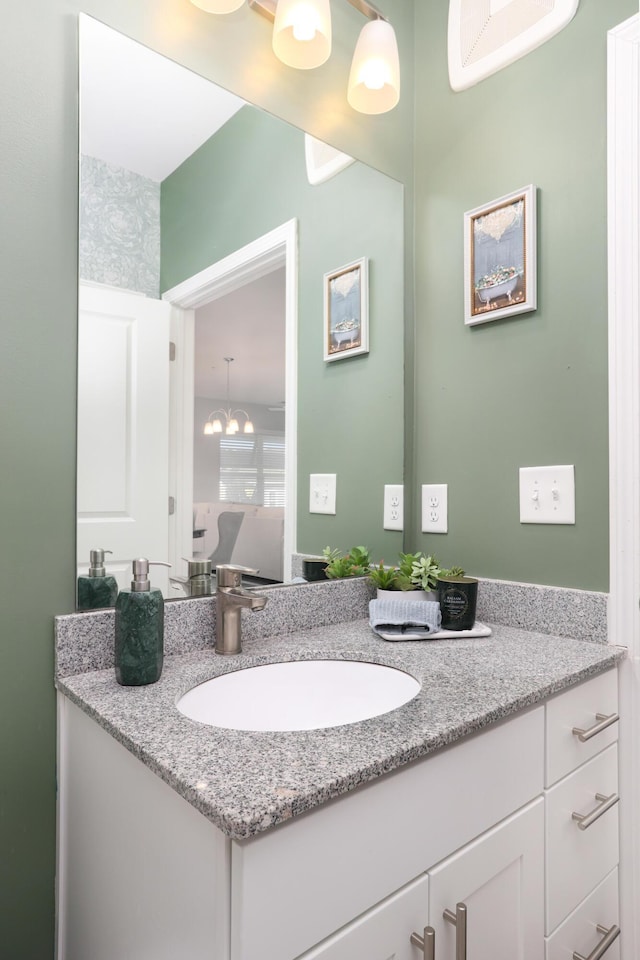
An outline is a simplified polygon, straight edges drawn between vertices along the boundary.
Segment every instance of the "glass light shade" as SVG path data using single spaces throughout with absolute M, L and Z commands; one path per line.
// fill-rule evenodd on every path
M 347 99 L 350 105 L 357 111 L 367 114 L 377 114 L 389 111 L 398 104 L 400 93 L 400 79 L 399 58 L 396 38 L 392 25 L 386 21 L 380 19 L 367 22 L 361 31 L 354 53 L 349 79 Z
M 244 426 L 243 432 L 246 434 L 253 434 L 254 432 L 254 427 L 253 423 L 249 420 L 247 420 Z
M 217 434 L 222 433 L 222 425 L 220 419 L 214 419 L 212 426 L 212 433 Z
M 331 51 L 331 20 L 329 0 L 278 0 L 276 9 L 272 43 L 275 54 L 286 65 L 300 69 L 310 69 L 322 65 L 328 58 Z
M 211 421 L 207 421 L 204 426 L 204 435 L 211 435 L 215 432 L 214 431 L 213 425 Z
M 191 0 L 192 4 L 207 12 L 217 14 L 228 14 L 240 8 L 243 4 L 245 0 Z
M 236 434 L 239 429 L 238 421 L 233 417 L 229 422 L 226 430 L 227 434 Z

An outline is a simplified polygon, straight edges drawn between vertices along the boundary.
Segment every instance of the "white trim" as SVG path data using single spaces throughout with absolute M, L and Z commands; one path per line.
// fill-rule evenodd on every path
M 609 328 L 610 565 L 609 641 L 630 647 L 630 658 L 620 669 L 620 793 L 626 798 L 620 814 L 621 848 L 620 872 L 621 954 L 623 960 L 634 960 L 640 953 L 640 919 L 636 907 L 640 886 L 640 826 L 636 813 L 640 796 L 640 526 L 640 356 L 639 303 L 640 242 L 640 18 L 637 14 L 608 33 L 608 226 Z
M 172 565 L 172 576 L 186 576 L 187 570 L 184 558 L 193 555 L 192 515 L 193 505 L 194 368 L 193 364 L 195 323 L 194 311 L 180 308 L 172 304 L 170 320 L 170 337 L 176 348 L 176 359 L 170 364 L 169 459 L 169 492 L 175 499 L 175 513 L 169 516 L 169 561 Z M 168 596 L 174 598 L 183 596 L 170 583 Z
M 285 266 L 285 401 L 285 424 L 286 446 L 285 463 L 286 505 L 284 525 L 284 580 L 290 580 L 292 556 L 296 549 L 297 491 L 297 368 L 298 346 L 297 332 L 298 270 L 297 220 L 294 218 L 255 240 L 164 293 L 162 299 L 167 300 L 176 308 L 195 309 L 236 290 L 250 281 L 260 278 L 281 266 Z M 191 525 L 191 509 L 184 497 L 178 502 L 179 526 Z M 193 477 L 187 478 L 183 463 L 182 488 L 185 493 L 193 483 Z M 190 388 L 193 399 L 193 383 L 187 385 L 186 378 L 182 389 Z

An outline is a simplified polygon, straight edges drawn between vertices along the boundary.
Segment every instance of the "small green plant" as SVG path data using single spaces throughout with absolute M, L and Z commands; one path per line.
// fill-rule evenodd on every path
M 387 590 L 398 590 L 398 568 L 394 567 L 384 567 L 384 561 L 381 560 L 378 566 L 371 567 L 369 574 L 369 579 L 378 589 Z
M 452 578 L 464 577 L 465 573 L 464 569 L 458 566 L 455 566 L 449 569 L 441 569 L 438 576 Z
M 438 576 L 442 571 L 436 558 L 431 555 L 420 555 L 412 564 L 410 578 L 414 589 L 420 589 L 426 591 L 431 591 L 436 587 Z
M 323 555 L 328 561 L 325 572 L 328 579 L 337 579 L 351 577 L 366 576 L 370 571 L 370 552 L 365 546 L 357 546 L 352 548 L 344 557 L 339 550 L 326 547 L 323 551 Z

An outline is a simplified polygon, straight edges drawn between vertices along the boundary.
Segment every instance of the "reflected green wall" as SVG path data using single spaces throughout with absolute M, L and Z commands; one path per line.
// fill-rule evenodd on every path
M 323 70 L 294 74 L 274 60 L 269 41 L 269 23 L 246 7 L 229 17 L 211 17 L 184 0 L 27 0 L 4 6 L 0 46 L 0 110 L 3 146 L 0 150 L 0 257 L 3 279 L 2 321 L 0 325 L 0 431 L 3 467 L 0 471 L 0 884 L 0 956 L 49 960 L 54 950 L 55 792 L 55 704 L 53 684 L 53 616 L 73 609 L 75 566 L 75 451 L 78 159 L 77 14 L 82 10 L 295 123 L 303 122 L 317 135 L 408 183 L 411 177 L 413 2 L 382 0 L 397 29 L 406 87 L 398 110 L 383 118 L 362 117 L 349 110 L 344 93 L 349 63 L 362 18 L 346 4 L 335 5 L 336 48 Z
M 529 55 L 472 88 L 456 94 L 448 86 L 446 57 L 447 3 L 416 4 L 416 37 L 420 37 L 421 55 L 416 59 L 416 102 L 415 205 L 416 321 L 414 467 L 415 493 L 424 482 L 449 483 L 449 534 L 426 536 L 414 522 L 414 546 L 434 551 L 445 564 L 458 563 L 481 576 L 601 590 L 608 590 L 607 281 L 606 224 L 606 31 L 637 11 L 637 0 L 582 0 L 576 16 L 566 29 Z M 463 324 L 463 212 L 533 182 L 538 188 L 538 310 L 519 317 L 467 328 Z M 576 465 L 576 526 L 519 525 L 518 467 L 567 463 Z
M 298 219 L 298 550 L 317 554 L 327 544 L 345 549 L 364 542 L 377 558 L 393 559 L 402 548 L 402 533 L 382 530 L 383 484 L 403 482 L 403 364 L 403 189 L 399 183 L 358 161 L 323 184 L 310 187 L 306 175 L 303 134 L 297 129 L 249 106 L 242 108 L 224 127 L 163 182 L 161 192 L 161 287 L 164 291 L 292 218 Z M 365 356 L 328 363 L 323 360 L 323 274 L 364 256 L 369 260 L 370 353 Z M 337 473 L 337 514 L 332 517 L 309 513 L 309 473 Z

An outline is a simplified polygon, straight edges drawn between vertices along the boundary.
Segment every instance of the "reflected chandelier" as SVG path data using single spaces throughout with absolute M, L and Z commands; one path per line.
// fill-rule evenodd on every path
M 386 17 L 367 0 L 346 0 L 369 20 L 362 29 L 355 48 L 348 83 L 347 100 L 354 109 L 364 114 L 379 114 L 391 110 L 399 102 L 400 86 L 399 57 L 395 32 Z M 272 46 L 277 57 L 286 65 L 300 69 L 312 69 L 324 63 L 331 53 L 331 17 L 329 0 L 248 0 L 249 6 L 266 17 L 274 23 Z M 194 5 L 210 13 L 227 14 L 240 8 L 245 0 L 190 0 Z
M 227 409 L 220 408 L 211 412 L 204 427 L 204 435 L 220 434 L 233 435 L 239 432 L 238 414 L 245 418 L 243 433 L 248 434 L 254 434 L 254 426 L 247 412 L 242 409 L 232 409 L 230 405 L 230 389 L 229 385 L 230 371 L 230 364 L 234 361 L 234 357 L 224 357 L 227 367 L 227 380 L 226 395 Z

